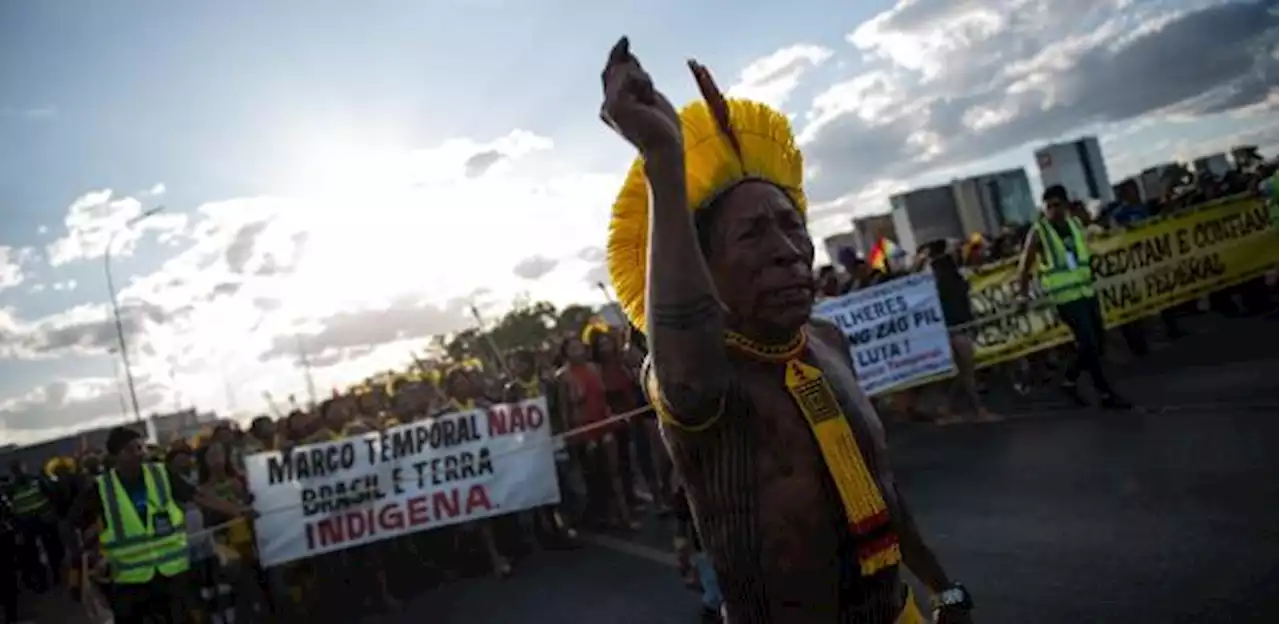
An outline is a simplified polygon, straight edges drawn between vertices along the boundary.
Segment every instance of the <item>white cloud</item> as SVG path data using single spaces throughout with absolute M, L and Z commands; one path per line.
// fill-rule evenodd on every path
M 767 56 L 755 60 L 741 71 L 735 84 L 730 87 L 728 95 L 756 100 L 778 108 L 785 105 L 805 74 L 831 58 L 833 52 L 829 49 L 810 44 L 798 44 L 778 50 Z
M 146 231 L 169 233 L 180 230 L 185 224 L 185 216 L 177 213 L 161 213 L 139 220 L 144 211 L 143 205 L 136 197 L 114 197 L 110 188 L 85 193 L 72 202 L 64 219 L 65 233 L 46 248 L 50 265 L 56 267 L 77 261 L 100 258 L 111 244 L 111 253 L 124 257 L 131 254 L 136 243 Z
M 189 225 L 174 235 L 182 248 L 156 270 L 121 283 L 122 318 L 135 373 L 164 386 L 154 391 L 172 393 L 169 371 L 175 368 L 182 395 L 200 404 L 226 407 L 224 379 L 231 379 L 244 404 L 259 405 L 263 389 L 277 396 L 301 393 L 302 379 L 295 369 L 296 336 L 303 336 L 322 385 L 352 382 L 375 370 L 404 364 L 411 349 L 421 349 L 429 335 L 458 331 L 474 323 L 467 308 L 473 302 L 490 315 L 498 314 L 529 285 L 512 267 L 538 268 L 537 296 L 564 304 L 601 298 L 586 278 L 596 265 L 579 250 L 599 244 L 622 173 L 569 172 L 556 161 L 551 140 L 519 129 L 490 141 L 454 139 L 433 148 L 397 153 L 331 149 L 324 158 L 303 164 L 309 172 L 328 171 L 311 191 L 284 196 L 243 197 L 205 203 L 185 216 Z M 109 305 L 85 305 L 42 318 L 24 318 L 8 311 L 0 324 L 0 358 L 103 357 L 117 342 Z M 110 229 L 140 213 L 141 202 L 100 191 L 78 199 L 68 218 L 69 235 L 49 252 L 63 262 L 100 255 Z M 115 253 L 125 253 L 137 234 L 120 234 Z M 499 154 L 480 167 L 476 154 Z M 68 288 L 66 279 L 51 288 Z
M 0 425 L 9 441 L 23 444 L 58 435 L 66 435 L 90 426 L 101 426 L 119 423 L 133 417 L 122 408 L 122 386 L 111 378 L 86 377 L 71 379 L 60 379 L 44 384 L 18 396 L 0 398 Z M 154 386 L 144 383 L 139 388 L 139 405 L 145 414 L 159 406 L 166 395 Z
M 559 263 L 557 260 L 538 255 L 523 259 L 517 263 L 513 269 L 514 274 L 519 277 L 526 280 L 537 280 L 554 270 Z
M 22 269 L 19 263 L 19 252 L 10 247 L 4 246 L 0 246 L 0 291 L 19 285 L 23 282 L 24 276 Z
M 1163 0 L 904 0 L 852 30 L 847 39 L 865 57 L 857 73 L 827 88 L 814 98 L 799 134 L 810 169 L 819 173 L 808 183 L 810 195 L 817 204 L 860 193 L 865 186 L 884 179 L 920 181 L 947 171 L 967 175 L 969 165 L 1067 135 L 1093 132 L 1121 123 L 1142 123 L 1179 117 L 1198 122 L 1223 113 L 1246 114 L 1260 122 L 1276 117 L 1276 17 L 1274 4 L 1257 0 L 1192 0 L 1175 6 Z M 1124 143 L 1110 145 L 1108 155 L 1126 159 Z

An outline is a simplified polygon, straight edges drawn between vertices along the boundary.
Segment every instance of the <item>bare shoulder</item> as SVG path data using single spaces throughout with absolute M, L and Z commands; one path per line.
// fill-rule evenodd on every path
M 852 369 L 852 362 L 849 352 L 850 345 L 847 337 L 836 325 L 824 319 L 812 318 L 807 326 L 810 337 L 817 340 L 827 347 L 835 350 L 842 355 L 842 361 Z

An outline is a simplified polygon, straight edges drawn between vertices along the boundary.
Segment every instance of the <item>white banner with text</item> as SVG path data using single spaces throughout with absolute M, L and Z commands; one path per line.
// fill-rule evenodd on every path
M 954 361 L 933 273 L 927 271 L 897 278 L 881 284 L 817 303 L 812 314 L 835 324 L 849 339 L 854 367 L 862 389 L 869 395 L 881 394 L 954 372 Z
M 247 480 L 259 516 L 254 523 L 261 564 L 271 566 L 422 531 L 556 503 L 560 501 L 546 400 L 538 399 L 443 415 L 347 439 L 292 448 L 286 456 L 274 451 L 246 457 Z

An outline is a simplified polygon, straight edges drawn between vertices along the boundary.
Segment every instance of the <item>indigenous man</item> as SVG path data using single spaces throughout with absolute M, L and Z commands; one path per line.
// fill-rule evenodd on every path
M 703 67 L 690 62 L 704 99 L 677 113 L 651 81 L 622 38 L 611 51 L 604 73 L 603 119 L 640 151 L 613 208 L 608 249 L 609 272 L 620 302 L 635 326 L 645 328 L 651 356 L 643 376 L 676 465 L 686 483 L 695 522 L 720 580 L 730 622 L 911 624 L 924 621 L 898 571 L 903 563 L 933 592 L 938 622 L 967 622 L 971 602 L 964 588 L 950 580 L 923 541 L 897 488 L 887 457 L 883 429 L 853 373 L 849 345 L 837 328 L 811 319 L 813 245 L 806 228 L 801 159 L 785 116 L 759 103 L 724 99 Z

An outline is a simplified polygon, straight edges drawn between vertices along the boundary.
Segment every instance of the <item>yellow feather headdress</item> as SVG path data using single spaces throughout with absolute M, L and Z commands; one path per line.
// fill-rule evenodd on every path
M 703 209 L 736 185 L 747 180 L 762 180 L 774 184 L 788 194 L 802 215 L 806 212 L 807 202 L 802 189 L 803 161 L 787 118 L 781 113 L 763 104 L 746 100 L 724 98 L 701 66 L 691 63 L 704 99 L 685 106 L 679 113 L 682 128 L 689 210 L 693 212 Z M 637 158 L 632 165 L 612 209 L 607 248 L 607 263 L 612 284 L 621 306 L 635 327 L 644 332 L 649 222 L 649 194 L 642 158 Z
M 581 341 L 589 347 L 597 334 L 609 334 L 614 329 L 609 324 L 599 317 L 593 317 L 584 327 L 581 334 Z

